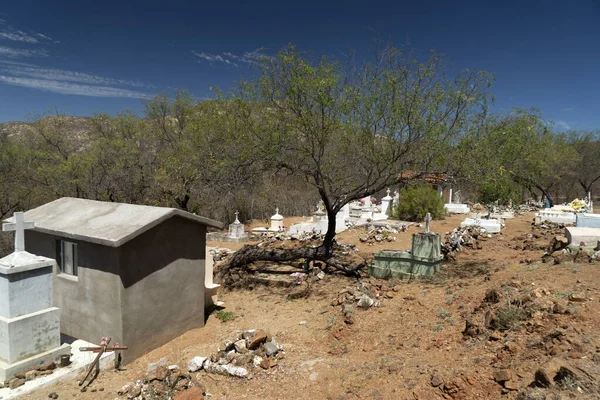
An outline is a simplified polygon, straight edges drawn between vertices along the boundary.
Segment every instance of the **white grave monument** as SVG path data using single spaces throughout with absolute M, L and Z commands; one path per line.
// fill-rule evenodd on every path
M 270 230 L 273 231 L 279 231 L 283 230 L 283 216 L 279 214 L 279 210 L 277 207 L 275 213 L 271 218 L 271 223 Z
M 445 204 L 444 206 L 447 212 L 457 214 L 463 214 L 471 212 L 467 204 L 454 203 L 452 202 L 453 198 L 453 190 L 451 187 L 449 190 L 449 203 Z
M 388 213 L 390 205 L 393 199 L 390 195 L 390 190 L 388 187 L 387 191 L 387 195 L 382 198 L 380 209 L 381 208 L 379 213 L 374 213 L 373 216 L 373 220 L 386 220 L 388 217 Z
M 235 213 L 236 217 L 235 221 L 231 224 L 229 226 L 229 231 L 228 238 L 233 239 L 240 239 L 248 237 L 247 233 L 245 233 L 244 229 L 244 225 L 240 222 L 238 217 L 240 212 L 236 211 Z
M 70 345 L 60 345 L 60 315 L 58 307 L 52 307 L 52 297 L 53 287 L 52 282 L 55 260 L 34 255 L 25 251 L 25 239 L 24 230 L 34 228 L 34 222 L 25 222 L 23 213 L 16 212 L 12 222 L 3 224 L 3 231 L 15 231 L 15 252 L 0 260 L 0 382 L 10 378 L 17 372 L 55 360 L 61 355 L 70 353 Z

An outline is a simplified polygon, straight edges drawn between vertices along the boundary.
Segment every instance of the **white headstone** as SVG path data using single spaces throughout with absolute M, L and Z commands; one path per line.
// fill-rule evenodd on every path
M 273 231 L 279 231 L 283 229 L 283 216 L 279 214 L 279 210 L 280 209 L 276 208 L 276 213 L 271 218 L 271 225 L 270 230 Z
M 3 231 L 15 231 L 15 252 L 21 251 L 25 251 L 25 244 L 24 229 L 33 229 L 35 226 L 34 222 L 24 222 L 24 212 L 15 212 L 14 217 L 15 223 L 4 223 L 2 227 Z
M 429 212 L 428 214 L 427 212 L 425 221 L 426 223 L 426 228 L 425 232 L 428 233 L 430 233 L 430 228 L 431 216 Z
M 452 204 L 452 200 L 453 190 L 451 187 L 449 190 L 449 200 L 448 204 Z

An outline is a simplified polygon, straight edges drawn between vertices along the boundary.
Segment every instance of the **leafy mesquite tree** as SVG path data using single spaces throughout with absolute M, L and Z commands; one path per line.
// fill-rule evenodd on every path
M 468 130 L 474 113 L 485 100 L 491 77 L 486 73 L 465 71 L 452 78 L 446 76 L 446 65 L 440 55 L 434 53 L 424 62 L 419 62 L 409 54 L 390 46 L 374 52 L 374 58 L 359 64 L 356 60 L 343 64 L 327 57 L 313 59 L 290 45 L 273 57 L 263 57 L 259 62 L 260 76 L 252 81 L 243 81 L 230 104 L 233 112 L 246 122 L 247 144 L 262 161 L 264 168 L 283 172 L 300 177 L 315 188 L 323 203 L 328 217 L 328 228 L 321 246 L 288 254 L 285 258 L 308 257 L 334 263 L 332 256 L 335 236 L 335 216 L 347 202 L 376 193 L 395 183 L 398 175 L 404 168 L 418 166 L 429 155 L 428 150 Z M 229 266 L 243 265 L 253 258 L 269 259 L 269 255 L 247 246 L 246 251 L 237 252 Z

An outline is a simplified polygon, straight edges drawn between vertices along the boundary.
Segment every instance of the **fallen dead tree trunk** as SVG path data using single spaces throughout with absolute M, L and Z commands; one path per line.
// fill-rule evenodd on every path
M 313 247 L 302 247 L 289 249 L 273 248 L 265 248 L 254 245 L 247 245 L 234 253 L 228 260 L 217 269 L 215 277 L 219 281 L 224 283 L 225 277 L 235 271 L 247 271 L 251 264 L 257 262 L 264 262 L 287 263 L 298 260 L 319 261 L 324 263 L 327 267 L 343 273 L 349 276 L 360 276 L 359 271 L 367 265 L 366 260 L 356 265 L 348 265 L 333 256 L 332 254 L 328 255 L 323 246 Z

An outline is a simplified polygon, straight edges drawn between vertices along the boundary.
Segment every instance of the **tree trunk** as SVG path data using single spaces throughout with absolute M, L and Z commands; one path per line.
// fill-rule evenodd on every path
M 330 257 L 333 253 L 334 244 L 336 232 L 336 219 L 337 211 L 331 210 L 327 211 L 328 222 L 328 226 L 327 231 L 324 238 L 322 246 L 324 247 L 326 255 Z
M 547 190 L 540 185 L 536 185 L 536 186 L 544 195 L 548 200 L 550 207 L 554 207 L 554 203 L 553 199 L 548 190 Z
M 278 262 L 288 262 L 303 259 L 314 260 L 324 262 L 328 266 L 352 276 L 359 276 L 358 271 L 366 266 L 366 261 L 353 266 L 343 264 L 332 256 L 328 254 L 323 245 L 315 248 L 311 247 L 304 247 L 292 249 L 262 248 L 255 245 L 247 245 L 235 252 L 231 257 L 226 264 L 219 268 L 215 275 L 218 281 L 223 282 L 229 271 L 236 269 L 246 270 L 251 263 L 259 261 Z

